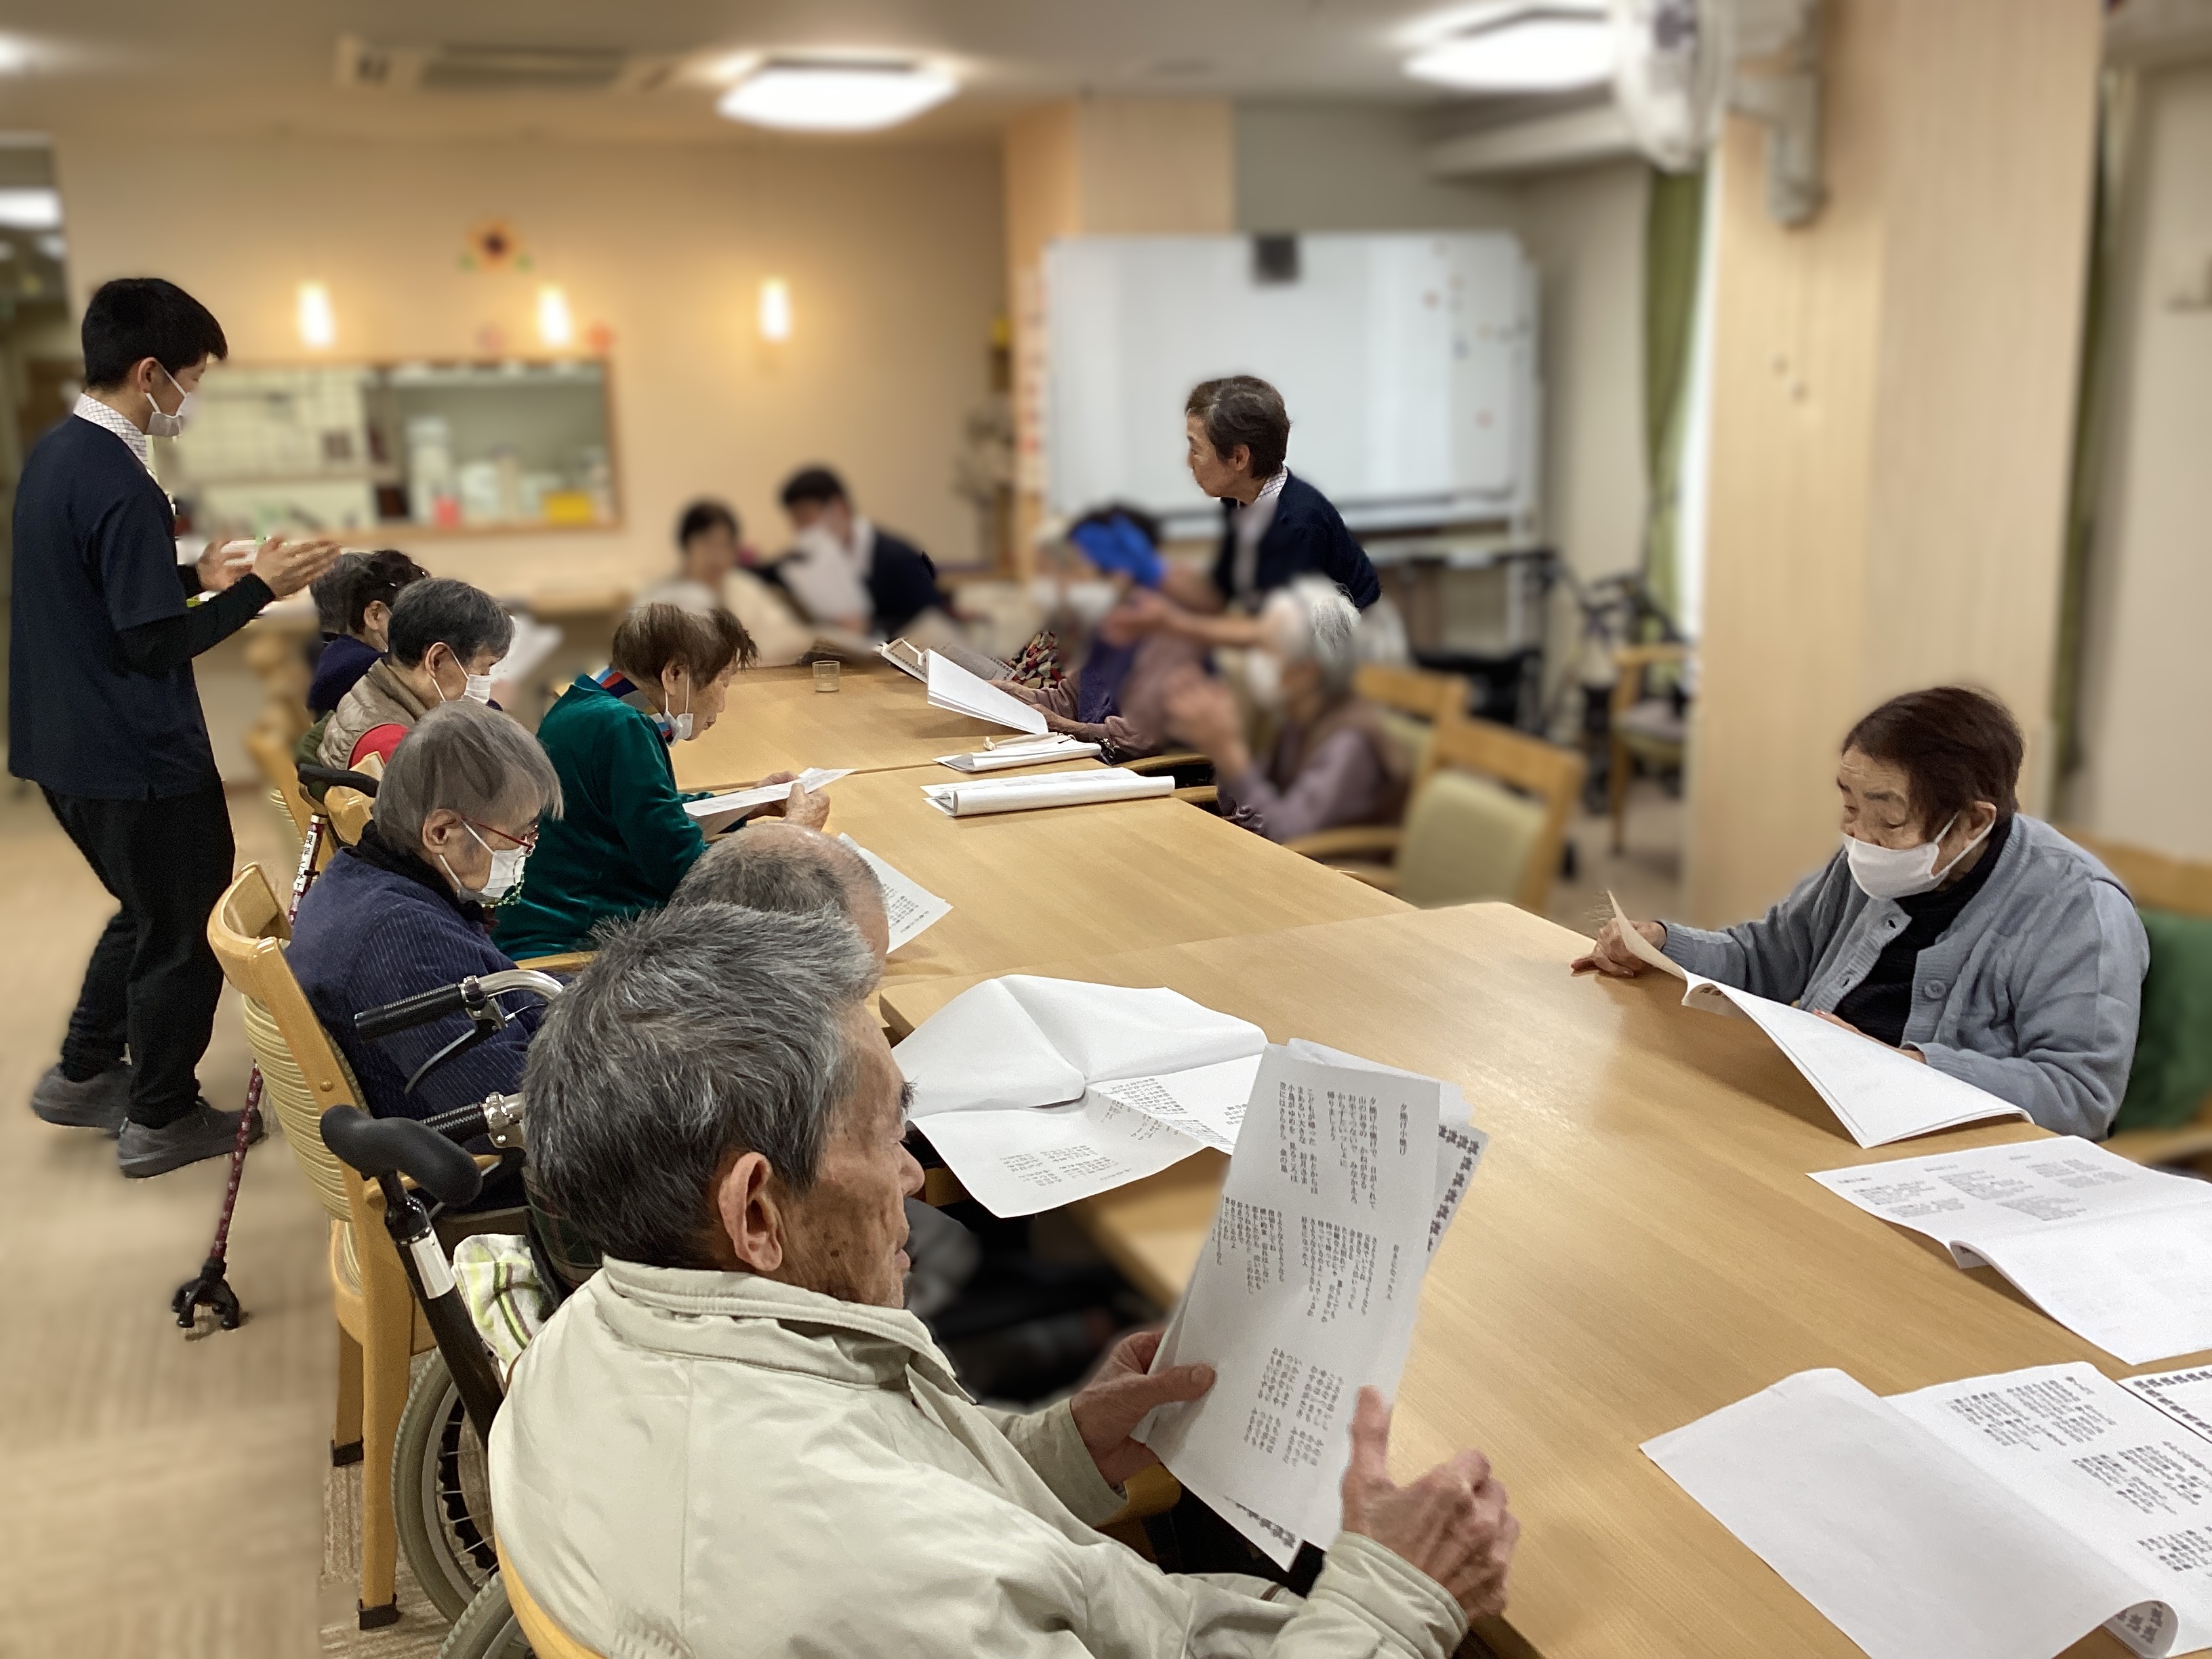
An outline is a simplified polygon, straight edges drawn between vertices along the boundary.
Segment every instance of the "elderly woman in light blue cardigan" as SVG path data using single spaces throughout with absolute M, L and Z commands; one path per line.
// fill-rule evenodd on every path
M 2126 891 L 2107 869 L 2046 823 L 2018 813 L 2014 790 L 2024 750 L 2019 728 L 2001 702 L 1972 690 L 1946 686 L 1897 696 L 1863 719 L 1844 742 L 1838 769 L 1844 841 L 1836 855 L 1760 919 L 1716 932 L 1658 921 L 1632 924 L 1670 958 L 1696 974 L 1812 1011 L 2022 1108 L 2044 1128 L 2098 1139 L 2108 1133 L 2132 1063 L 2148 939 Z M 1642 969 L 1613 921 L 1577 966 L 1626 977 Z

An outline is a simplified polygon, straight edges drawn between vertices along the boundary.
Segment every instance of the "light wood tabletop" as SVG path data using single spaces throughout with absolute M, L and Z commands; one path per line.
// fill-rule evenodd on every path
M 1164 798 L 1100 803 L 953 820 L 925 799 L 923 785 L 956 781 L 963 775 L 940 766 L 860 774 L 830 785 L 829 834 L 845 834 L 953 907 L 943 919 L 890 957 L 887 984 L 917 977 L 1003 973 L 1029 963 L 1406 911 L 1403 902 L 1184 802 Z
M 2015 1122 L 1869 1152 L 1856 1147 L 1812 1090 L 1753 1026 L 1680 1007 L 1673 982 L 1571 977 L 1582 936 L 1503 904 L 1341 921 L 1260 938 L 1220 939 L 1078 960 L 1038 971 L 1131 986 L 1165 985 L 1262 1025 L 1274 1042 L 1299 1036 L 1458 1083 L 1492 1142 L 1484 1167 L 1430 1271 L 1394 1437 L 1393 1463 L 1402 1479 L 1469 1444 L 1490 1454 L 1524 1523 L 1505 1619 L 1483 1632 L 1500 1654 L 1582 1659 L 1643 1656 L 1853 1656 L 1858 1649 L 1642 1455 L 1639 1443 L 1809 1367 L 1838 1366 L 1880 1394 L 2030 1365 L 2085 1359 L 2117 1376 L 2118 1364 L 2039 1313 L 1990 1271 L 1961 1272 L 1932 1244 L 1866 1216 L 1805 1177 L 1813 1170 L 2040 1134 Z M 1185 1282 L 1212 1219 L 1224 1160 L 1209 1154 L 1077 1208 L 1093 1234 L 1136 1282 L 1168 1298 Z M 969 981 L 940 977 L 890 983 L 883 1001 L 894 1023 L 918 1024 Z M 2101 1632 L 2069 1650 L 2080 1659 L 2125 1652 Z
M 890 666 L 846 663 L 836 693 L 817 692 L 809 667 L 756 669 L 739 672 L 732 681 L 725 709 L 714 726 L 693 741 L 675 745 L 672 752 L 679 787 L 689 790 L 735 787 L 777 771 L 798 772 L 813 767 L 870 771 L 930 764 L 939 755 L 981 748 L 988 738 L 1016 735 L 1007 728 L 929 706 L 923 685 Z

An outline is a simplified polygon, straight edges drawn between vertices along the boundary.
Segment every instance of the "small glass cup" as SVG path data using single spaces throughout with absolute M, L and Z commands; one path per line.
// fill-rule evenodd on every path
M 817 659 L 812 665 L 813 689 L 818 693 L 836 693 L 840 690 L 842 662 L 835 658 Z

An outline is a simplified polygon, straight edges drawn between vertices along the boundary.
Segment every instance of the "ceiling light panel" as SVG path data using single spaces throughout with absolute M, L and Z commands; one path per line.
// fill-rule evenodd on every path
M 1509 13 L 1427 46 L 1407 59 L 1403 68 L 1410 76 L 1458 90 L 1498 94 L 1559 92 L 1594 85 L 1610 76 L 1614 58 L 1610 21 L 1605 15 L 1576 9 L 1534 7 Z
M 781 130 L 814 131 L 860 131 L 882 130 L 908 120 L 956 94 L 958 83 L 946 72 L 913 63 L 770 59 L 731 87 L 717 102 L 718 112 L 728 118 Z
M 54 230 L 63 223 L 62 203 L 58 191 L 51 186 L 0 187 L 0 228 L 39 231 Z

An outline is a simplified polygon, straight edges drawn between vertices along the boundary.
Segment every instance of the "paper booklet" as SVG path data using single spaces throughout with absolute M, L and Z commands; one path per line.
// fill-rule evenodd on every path
M 894 1055 L 914 1091 L 910 1115 L 969 1194 L 996 1216 L 1017 1217 L 1099 1194 L 1168 1167 L 1206 1146 L 1232 1147 L 1266 1039 L 1259 1027 L 1209 1009 L 1168 988 L 1138 989 L 1011 975 L 970 987 L 895 1047 Z
M 1303 1540 L 1326 1547 L 1341 1528 L 1340 1484 L 1349 1456 L 1351 1415 L 1362 1385 L 1394 1395 L 1410 1342 L 1425 1267 L 1464 1195 L 1487 1139 L 1464 1123 L 1464 1102 L 1451 1085 L 1304 1042 L 1268 1049 L 1259 1068 L 1214 1224 L 1191 1281 L 1162 1340 L 1152 1369 L 1201 1362 L 1214 1365 L 1218 1381 L 1200 1401 L 1154 1410 L 1134 1433 L 1179 1480 L 1279 1565 L 1287 1568 Z
M 788 782 L 764 785 L 714 795 L 685 803 L 685 812 L 696 820 L 719 817 L 732 811 L 754 809 L 787 800 L 794 782 Z M 852 769 L 827 769 L 810 768 L 793 781 L 810 794 L 851 774 Z
M 2212 1644 L 2212 1443 L 2081 1362 L 1974 1378 L 1880 1399 L 1839 1370 L 1807 1370 L 1643 1446 L 1652 1461 L 1874 1659 L 2049 1659 L 2101 1626 L 2144 1656 L 2192 1651 Z
M 1172 775 L 1145 775 L 1119 767 L 1097 769 L 921 786 L 929 802 L 949 817 L 960 817 L 1116 800 L 1164 797 L 1172 794 L 1176 784 Z
M 876 647 L 876 654 L 903 673 L 921 683 L 927 684 L 927 653 L 901 636 Z
M 1033 734 L 1043 735 L 1048 728 L 1042 711 L 992 684 L 936 650 L 926 653 L 926 681 L 930 705 Z
M 1042 738 L 1024 738 L 993 742 L 983 749 L 960 754 L 936 757 L 938 763 L 963 772 L 979 773 L 1097 756 L 1101 752 L 1101 744 L 1080 741 L 1067 733 L 1053 733 Z
M 847 835 L 837 838 L 866 860 L 878 879 L 889 927 L 889 952 L 895 952 L 947 915 L 952 907 L 950 902 L 927 891 Z
M 1834 1024 L 1813 1013 L 1690 973 L 1644 939 L 1607 892 L 1624 942 L 1636 957 L 1686 983 L 1684 1006 L 1752 1019 L 1816 1091 L 1861 1147 L 1873 1147 L 1987 1119 L 2029 1116 L 2023 1109 L 1870 1038 Z
M 1991 1266 L 2054 1320 L 2128 1364 L 2141 1364 L 2212 1348 L 2212 1185 L 2140 1166 L 2077 1137 L 2053 1138 L 1815 1173 L 1811 1177 L 1867 1212 L 1921 1233 L 1949 1248 L 1958 1266 Z

